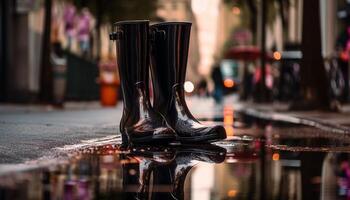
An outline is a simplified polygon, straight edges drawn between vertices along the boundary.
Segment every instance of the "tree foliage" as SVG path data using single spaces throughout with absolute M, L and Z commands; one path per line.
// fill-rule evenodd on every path
M 157 1 L 151 0 L 70 0 L 79 8 L 88 7 L 95 16 L 100 15 L 102 22 L 108 22 L 112 23 L 119 20 L 124 20 L 147 19 L 151 19 L 155 16 L 156 4 Z
M 257 0 L 224 0 L 225 4 L 230 7 L 235 6 L 239 7 L 244 10 L 243 11 L 242 14 L 243 14 L 242 19 L 248 19 L 251 17 L 257 16 L 258 12 L 259 5 L 259 1 Z M 276 18 L 276 17 L 278 13 L 277 1 L 275 0 L 265 0 L 268 6 L 267 21 L 268 24 L 272 24 Z M 250 22 L 248 22 L 243 22 L 243 24 L 246 24 Z M 290 1 L 285 1 L 283 2 L 287 3 Z

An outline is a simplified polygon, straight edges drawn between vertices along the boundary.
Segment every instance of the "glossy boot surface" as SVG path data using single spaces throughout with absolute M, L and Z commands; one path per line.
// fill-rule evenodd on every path
M 154 102 L 153 106 L 155 110 L 161 113 L 166 119 L 169 125 L 175 130 L 176 134 L 177 140 L 181 142 L 205 142 L 214 141 L 227 138 L 225 130 L 222 126 L 207 126 L 203 125 L 193 117 L 188 108 L 185 101 L 185 95 L 183 86 L 185 81 L 191 27 L 191 23 L 181 22 L 166 22 L 153 25 L 150 27 L 151 39 L 151 67 L 154 92 Z
M 149 22 L 145 20 L 136 20 L 134 21 L 122 21 L 114 24 L 114 32 L 110 35 L 111 39 L 116 41 L 117 60 L 117 64 L 119 72 L 124 105 L 122 118 L 120 124 L 120 130 L 122 134 L 123 144 L 130 143 L 144 143 L 167 142 L 174 140 L 174 133 L 171 129 L 167 127 L 164 118 L 152 108 L 149 99 L 149 35 Z

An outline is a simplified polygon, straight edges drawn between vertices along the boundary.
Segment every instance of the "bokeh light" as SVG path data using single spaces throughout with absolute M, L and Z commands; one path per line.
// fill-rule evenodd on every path
M 188 93 L 192 93 L 194 90 L 194 84 L 190 81 L 186 81 L 184 84 L 184 90 Z
M 241 11 L 240 8 L 235 6 L 235 7 L 232 8 L 232 13 L 236 15 L 239 15 Z
M 231 197 L 235 197 L 237 194 L 237 190 L 233 189 L 232 189 L 227 192 L 227 196 L 233 198 Z
M 274 153 L 272 156 L 272 160 L 274 161 L 278 161 L 280 158 L 280 157 L 279 153 Z
M 281 53 L 277 51 L 276 50 L 273 54 L 274 59 L 276 60 L 280 60 L 282 57 Z
M 233 80 L 231 79 L 225 79 L 224 82 L 224 86 L 228 88 L 230 88 L 234 87 L 235 84 Z

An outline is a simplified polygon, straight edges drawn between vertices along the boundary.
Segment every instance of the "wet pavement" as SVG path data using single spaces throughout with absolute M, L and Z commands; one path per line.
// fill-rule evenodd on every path
M 67 145 L 79 144 L 83 141 L 92 139 L 109 137 L 118 134 L 118 123 L 121 117 L 120 115 L 122 104 L 115 108 L 101 108 L 97 109 L 93 108 L 78 110 L 15 110 L 11 108 L 11 110 L 0 110 L 0 173 L 1 171 L 1 164 L 18 164 L 44 156 L 52 153 L 49 150 Z
M 212 118 L 200 118 L 209 124 L 223 124 L 230 138 L 211 144 L 183 145 L 175 143 L 167 146 L 135 146 L 127 148 L 120 145 L 120 137 L 116 136 L 79 144 L 73 144 L 57 149 L 56 156 L 36 160 L 20 165 L 11 165 L 0 174 L 0 199 L 154 199 L 191 199 L 195 200 L 218 199 L 325 199 L 350 199 L 350 136 L 346 133 L 330 129 L 321 129 L 286 123 L 257 119 L 238 113 L 233 113 L 232 108 L 225 108 L 223 114 Z

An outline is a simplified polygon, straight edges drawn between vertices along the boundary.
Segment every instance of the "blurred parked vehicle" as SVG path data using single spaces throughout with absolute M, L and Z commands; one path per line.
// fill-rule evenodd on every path
M 325 64 L 326 70 L 328 74 L 328 78 L 330 82 L 330 86 L 329 91 L 332 99 L 340 100 L 343 95 L 345 91 L 345 82 L 343 74 L 341 69 L 339 66 L 339 60 L 337 56 L 333 56 L 329 58 L 325 58 Z
M 300 66 L 302 55 L 302 53 L 300 49 L 300 46 L 295 44 L 289 44 L 285 46 L 285 51 L 283 51 L 281 55 L 280 68 L 280 74 L 278 90 L 279 90 L 278 95 L 278 100 L 283 101 L 293 100 L 299 98 L 298 94 L 300 93 L 300 78 L 299 74 Z
M 280 67 L 279 90 L 277 98 L 281 101 L 287 101 L 299 99 L 301 90 L 300 85 L 300 65 L 302 57 L 302 53 L 298 45 L 287 45 L 286 50 L 282 52 Z M 346 88 L 345 85 L 344 75 L 339 65 L 339 57 L 335 54 L 334 56 L 324 59 L 325 66 L 330 87 L 327 90 L 330 96 L 334 100 L 340 100 L 344 93 Z
M 220 68 L 223 78 L 224 93 L 227 94 L 236 91 L 240 87 L 241 81 L 240 75 L 239 72 L 239 66 L 237 61 L 229 59 L 223 59 L 220 64 Z

